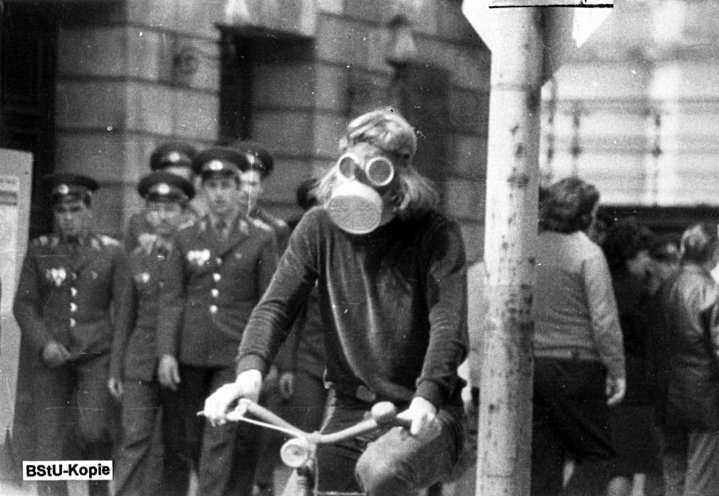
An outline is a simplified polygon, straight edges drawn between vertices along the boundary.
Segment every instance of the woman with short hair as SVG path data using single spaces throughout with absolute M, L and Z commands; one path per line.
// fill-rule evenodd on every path
M 584 231 L 592 224 L 600 194 L 594 186 L 574 177 L 569 177 L 549 186 L 543 196 L 536 259 L 536 287 L 541 290 L 535 292 L 534 376 L 532 460 L 532 495 L 557 495 L 562 493 L 564 460 L 568 455 L 578 463 L 603 461 L 614 456 L 608 425 L 608 406 L 620 402 L 625 392 L 625 370 L 621 330 L 608 266 L 601 248 L 591 241 Z

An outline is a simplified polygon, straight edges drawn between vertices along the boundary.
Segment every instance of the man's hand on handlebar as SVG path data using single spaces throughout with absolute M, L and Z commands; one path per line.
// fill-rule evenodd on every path
M 405 419 L 411 422 L 410 435 L 419 435 L 438 431 L 440 427 L 436 417 L 437 409 L 431 402 L 421 397 L 415 397 L 412 401 L 407 409 L 397 415 L 398 418 Z
M 262 376 L 260 370 L 248 370 L 239 374 L 235 382 L 223 385 L 219 388 L 206 399 L 203 412 L 204 416 L 214 425 L 223 425 L 227 420 L 227 413 L 233 403 L 240 398 L 246 398 L 256 402 L 258 401 L 262 384 Z

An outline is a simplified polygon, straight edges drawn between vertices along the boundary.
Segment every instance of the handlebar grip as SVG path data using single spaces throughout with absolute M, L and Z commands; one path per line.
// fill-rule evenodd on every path
M 381 426 L 391 425 L 392 426 L 399 426 L 409 430 L 411 425 L 411 421 L 407 419 L 397 417 L 398 412 L 396 407 L 393 403 L 386 401 L 385 401 L 374 404 L 371 410 L 371 415 L 377 424 Z

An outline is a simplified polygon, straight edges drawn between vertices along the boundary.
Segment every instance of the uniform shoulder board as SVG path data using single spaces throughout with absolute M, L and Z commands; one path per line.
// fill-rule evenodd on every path
M 31 245 L 35 247 L 41 247 L 46 248 L 44 247 L 54 248 L 59 245 L 60 239 L 57 235 L 52 234 L 50 235 L 43 235 L 38 237 L 31 241 Z
M 193 220 L 188 220 L 190 221 L 183 222 L 178 228 L 178 232 L 181 231 L 185 231 L 191 228 L 197 224 L 197 222 Z M 205 230 L 205 226 L 203 223 L 201 226 L 201 230 Z
M 31 244 L 35 247 L 45 247 L 49 245 L 49 240 L 48 236 L 43 235 L 38 237 L 34 239 L 33 240 Z
M 283 219 L 276 217 L 275 217 L 272 222 L 272 223 L 276 229 L 283 230 L 288 228 L 289 227 L 287 223 Z
M 274 231 L 270 225 L 259 219 L 250 217 L 249 219 L 254 227 L 259 228 L 266 231 L 270 232 Z
M 116 239 L 109 236 L 104 235 L 100 235 L 99 238 L 103 246 L 108 247 L 113 247 L 120 246 L 120 242 Z

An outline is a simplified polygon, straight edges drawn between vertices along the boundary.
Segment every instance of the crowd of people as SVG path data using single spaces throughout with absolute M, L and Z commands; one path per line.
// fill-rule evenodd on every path
M 719 287 L 712 274 L 719 258 L 717 224 L 690 225 L 680 237 L 657 236 L 634 218 L 613 219 L 605 215 L 601 223 L 596 223 L 599 193 L 594 186 L 572 176 L 543 188 L 540 194 L 540 229 L 537 248 L 537 286 L 543 289 L 535 294 L 534 375 L 532 464 L 532 495 L 682 496 L 719 495 Z
M 387 428 L 372 436 L 317 450 L 318 488 L 323 491 L 363 491 L 370 496 L 413 494 L 446 478 L 460 458 L 467 434 L 459 365 L 467 358 L 467 271 L 463 240 L 457 224 L 438 211 L 436 191 L 411 165 L 418 144 L 414 128 L 392 108 L 374 110 L 351 121 L 340 143 L 340 158 L 324 177 L 305 181 L 296 192 L 304 214 L 284 222 L 258 206 L 264 185 L 274 166 L 273 157 L 261 144 L 245 141 L 198 150 L 183 141 L 157 146 L 137 187 L 145 209 L 130 217 L 123 242 L 98 234 L 92 227 L 92 199 L 99 183 L 84 174 L 54 174 L 43 181 L 54 212 L 56 232 L 30 241 L 13 306 L 28 358 L 35 412 L 34 453 L 35 460 L 114 459 L 114 482 L 90 482 L 91 495 L 187 495 L 194 477 L 197 495 L 271 495 L 279 439 L 249 424 L 226 421 L 227 411 L 242 397 L 263 403 L 306 431 L 335 431 L 365 418 L 376 401 L 392 400 L 411 428 Z M 719 258 L 717 225 L 701 224 L 689 227 L 678 240 L 657 236 L 633 219 L 597 219 L 598 190 L 573 176 L 540 189 L 535 298 L 532 495 L 709 496 L 719 492 L 719 288 L 711 273 Z M 37 482 L 40 495 L 67 495 L 65 481 Z
M 330 431 L 365 418 L 376 401 L 392 401 L 410 426 L 409 433 L 387 426 L 373 436 L 318 450 L 319 488 L 332 491 L 364 491 L 372 495 L 402 495 L 437 482 L 450 471 L 463 446 L 464 414 L 457 368 L 467 355 L 465 247 L 457 224 L 438 212 L 436 192 L 411 164 L 418 143 L 413 127 L 392 108 L 382 108 L 351 120 L 340 144 L 340 158 L 324 177 L 302 183 L 297 201 L 307 213 L 289 223 L 266 212 L 257 203 L 274 164 L 273 156 L 259 143 L 244 141 L 198 150 L 182 141 L 160 145 L 149 158 L 150 171 L 136 185 L 146 208 L 130 218 L 123 242 L 98 234 L 92 227 L 92 199 L 99 183 L 84 174 L 53 174 L 42 183 L 54 211 L 56 232 L 32 240 L 23 263 L 14 310 L 31 363 L 31 386 L 36 416 L 33 460 L 114 460 L 114 481 L 90 481 L 89 494 L 142 495 L 184 495 L 193 490 L 203 496 L 271 494 L 275 439 L 251 424 L 224 421 L 228 410 L 240 396 L 266 404 L 308 431 Z M 69 494 L 65 481 L 37 481 L 39 495 Z

